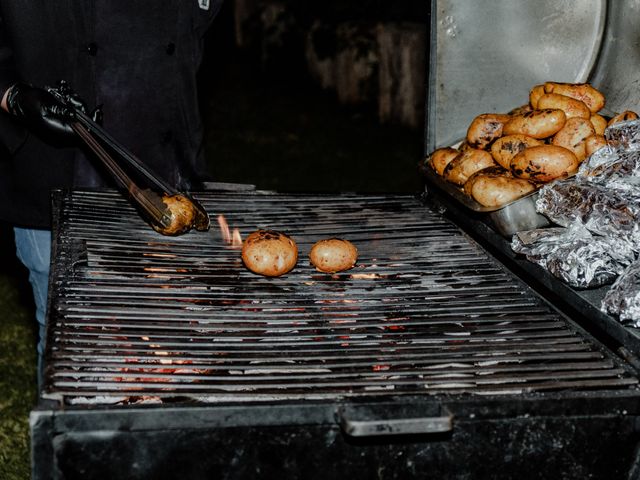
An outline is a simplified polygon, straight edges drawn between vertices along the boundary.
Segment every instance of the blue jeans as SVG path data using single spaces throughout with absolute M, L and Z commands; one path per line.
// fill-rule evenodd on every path
M 26 229 L 15 227 L 14 231 L 17 256 L 29 271 L 29 280 L 33 291 L 36 310 L 36 318 L 39 328 L 39 338 L 37 347 L 38 357 L 38 383 L 41 384 L 42 366 L 42 361 L 46 337 L 45 324 L 47 304 L 51 246 L 51 230 Z

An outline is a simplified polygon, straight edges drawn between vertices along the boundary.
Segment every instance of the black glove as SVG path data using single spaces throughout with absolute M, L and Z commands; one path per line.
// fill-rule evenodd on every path
M 37 88 L 23 83 L 18 83 L 11 87 L 7 99 L 7 105 L 9 112 L 18 118 L 31 130 L 46 140 L 56 144 L 67 143 L 77 138 L 70 125 L 75 118 L 74 107 L 84 111 L 84 104 L 74 95 L 74 102 L 69 102 L 70 106 L 66 104 L 48 89 Z

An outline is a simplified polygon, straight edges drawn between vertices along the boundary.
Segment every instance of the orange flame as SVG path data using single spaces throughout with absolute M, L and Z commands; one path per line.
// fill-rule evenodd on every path
M 230 230 L 227 222 L 225 217 L 223 215 L 219 215 L 218 218 L 217 218 L 223 240 L 227 243 L 230 243 L 231 239 Z
M 240 233 L 238 229 L 234 227 L 232 238 L 232 248 L 237 249 L 242 248 L 243 241 Z
M 217 219 L 220 229 L 223 241 L 234 249 L 240 249 L 242 246 L 242 238 L 238 228 L 234 228 L 232 234 L 226 219 L 223 215 L 219 215 Z

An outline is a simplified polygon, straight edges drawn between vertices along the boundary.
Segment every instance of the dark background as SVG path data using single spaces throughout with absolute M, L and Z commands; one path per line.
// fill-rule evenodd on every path
M 256 19 L 247 19 L 249 44 L 241 47 L 236 45 L 234 25 L 234 2 L 226 1 L 206 38 L 206 55 L 200 74 L 201 111 L 206 127 L 206 152 L 213 180 L 256 184 L 259 188 L 283 191 L 323 191 L 406 192 L 420 190 L 421 182 L 415 166 L 422 157 L 423 128 L 391 123 L 383 124 L 378 120 L 375 98 L 348 105 L 340 104 L 336 92 L 321 88 L 308 73 L 304 56 L 305 36 L 314 22 L 322 25 L 313 40 L 319 55 L 332 56 L 343 46 L 333 33 L 343 23 L 374 26 L 382 22 L 407 22 L 424 24 L 428 18 L 427 2 L 411 0 L 389 2 L 380 0 L 307 2 L 284 1 L 286 14 L 280 23 L 287 25 L 279 43 L 275 46 L 268 41 L 274 26 L 265 26 Z

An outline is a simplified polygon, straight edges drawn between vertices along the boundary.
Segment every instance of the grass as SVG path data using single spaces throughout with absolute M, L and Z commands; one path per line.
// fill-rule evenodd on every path
M 415 193 L 422 187 L 416 167 L 422 152 L 422 133 L 398 127 L 378 125 L 374 112 L 338 106 L 332 94 L 318 91 L 303 82 L 265 81 L 238 64 L 226 66 L 222 71 L 206 78 L 203 87 L 207 92 L 203 110 L 206 128 L 206 153 L 213 179 L 217 181 L 255 184 L 258 188 L 282 191 L 333 192 L 342 191 Z M 0 329 L 0 413 L 0 480 L 22 480 L 30 477 L 28 415 L 36 400 L 35 355 L 36 332 L 29 286 L 23 267 L 15 260 L 11 229 L 3 227 L 0 231 L 0 314 L 3 323 Z
M 0 316 L 2 320 L 0 333 L 0 478 L 7 480 L 20 480 L 29 478 L 30 467 L 29 460 L 29 438 L 28 415 L 36 400 L 36 330 L 28 285 L 23 267 L 15 261 L 12 238 L 12 231 L 4 226 L 0 231 L 0 254 L 2 259 L 0 271 Z

